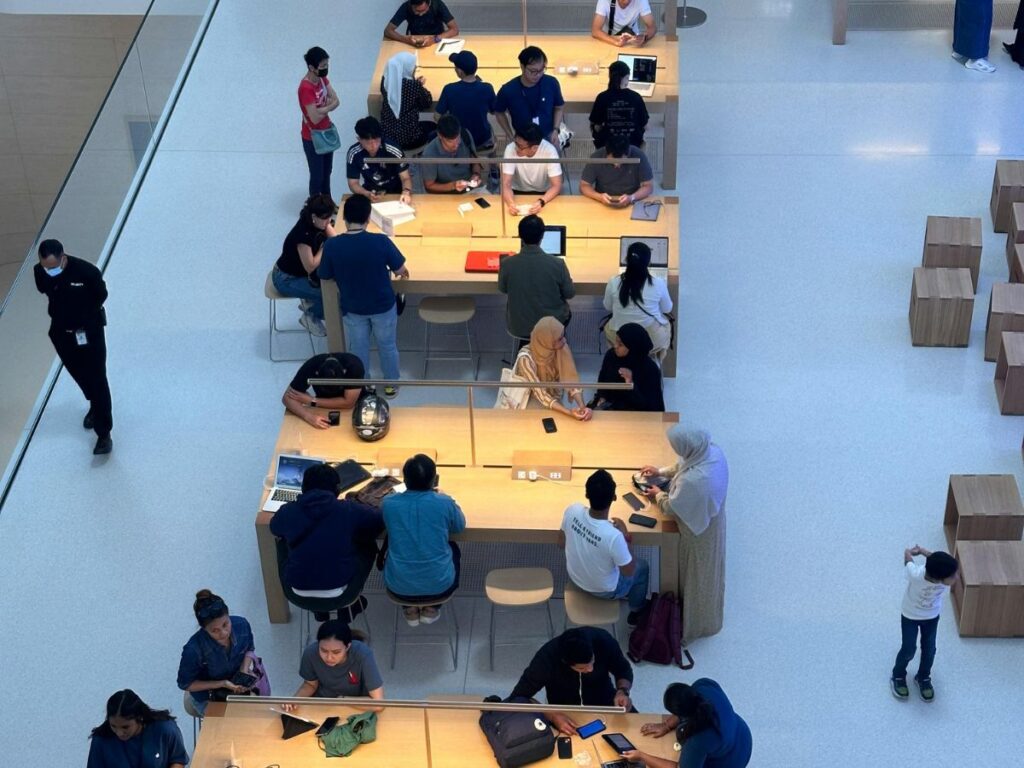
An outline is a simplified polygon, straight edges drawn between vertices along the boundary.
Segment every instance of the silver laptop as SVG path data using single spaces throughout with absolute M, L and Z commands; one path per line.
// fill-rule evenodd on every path
M 262 508 L 266 512 L 277 512 L 284 504 L 296 500 L 301 492 L 303 475 L 309 467 L 324 463 L 321 458 L 283 454 L 278 455 L 275 483 Z
M 625 271 L 627 251 L 631 243 L 640 242 L 645 243 L 651 250 L 651 260 L 649 266 L 649 271 L 651 275 L 664 278 L 668 277 L 669 257 L 669 237 L 641 237 L 621 236 L 620 241 L 620 272 Z
M 628 88 L 645 97 L 651 97 L 654 91 L 657 71 L 657 56 L 651 56 L 619 53 L 618 60 L 626 63 L 630 70 Z

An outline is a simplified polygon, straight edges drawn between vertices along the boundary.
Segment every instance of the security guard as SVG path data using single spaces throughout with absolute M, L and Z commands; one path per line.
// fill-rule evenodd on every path
M 111 396 L 106 374 L 106 349 L 104 331 L 106 320 L 103 306 L 108 294 L 101 272 L 91 263 L 66 254 L 62 244 L 53 238 L 41 242 L 38 250 L 39 262 L 33 269 L 37 290 L 48 297 L 48 313 L 51 319 L 49 336 L 62 363 L 90 402 L 90 408 L 83 421 L 83 428 L 95 430 L 98 438 L 93 453 L 97 455 L 110 454 L 113 445 L 110 435 L 112 427 Z

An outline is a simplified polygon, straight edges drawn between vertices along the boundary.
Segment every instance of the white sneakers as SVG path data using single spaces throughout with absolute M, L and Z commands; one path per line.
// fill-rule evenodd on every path
M 299 320 L 300 325 L 309 333 L 314 336 L 321 337 L 326 337 L 326 329 L 323 321 L 313 317 L 309 313 L 304 313 Z
M 952 58 L 962 64 L 965 68 L 984 73 L 992 73 L 997 69 L 985 58 L 973 59 L 969 59 L 953 51 Z

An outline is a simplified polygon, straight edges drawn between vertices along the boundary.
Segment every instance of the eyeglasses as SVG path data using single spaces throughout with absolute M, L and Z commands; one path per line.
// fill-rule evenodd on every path
M 540 68 L 530 67 L 525 67 L 524 70 L 527 73 L 534 75 L 538 75 L 543 74 L 546 69 L 546 66 L 541 66 Z

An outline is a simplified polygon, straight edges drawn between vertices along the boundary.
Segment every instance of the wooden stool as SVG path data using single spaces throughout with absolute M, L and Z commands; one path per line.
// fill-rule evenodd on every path
M 420 300 L 418 314 L 425 324 L 423 377 L 426 378 L 428 364 L 431 359 L 444 360 L 464 360 L 475 361 L 474 370 L 474 381 L 478 376 L 479 358 L 473 354 L 473 342 L 469 323 L 475 315 L 475 302 L 472 296 L 428 296 Z M 467 351 L 465 355 L 456 355 L 446 354 L 442 355 L 432 354 L 430 348 L 432 325 L 446 326 L 464 324 Z
M 1020 540 L 1024 534 L 1024 510 L 1015 477 L 1011 475 L 950 475 L 944 521 L 944 528 L 950 553 L 954 552 L 960 542 L 967 540 Z
M 981 218 L 928 216 L 927 220 L 922 262 L 923 267 L 947 267 L 952 268 L 965 267 L 970 269 L 973 290 L 977 290 L 982 248 Z
M 1008 415 L 1024 415 L 1024 333 L 1016 332 L 1002 332 L 1001 343 L 994 378 L 994 383 L 1001 414 Z
M 598 598 L 583 591 L 571 581 L 566 581 L 564 593 L 564 600 L 566 615 L 566 624 L 570 621 L 574 624 L 582 626 L 596 626 L 611 625 L 613 635 L 617 638 L 617 624 L 620 614 L 619 600 Z
M 1000 334 L 1004 331 L 1024 331 L 1024 283 L 996 283 L 992 286 L 986 329 L 984 360 L 995 361 L 997 356 L 1001 340 Z
M 1024 244 L 1017 244 L 1014 249 L 1014 253 L 1009 265 L 1009 281 L 1012 283 L 1024 283 Z
M 966 541 L 957 543 L 960 572 L 952 588 L 953 602 L 961 636 L 1007 637 L 1024 637 L 1024 541 Z
M 485 580 L 485 593 L 490 603 L 490 640 L 489 649 L 490 669 L 494 670 L 494 649 L 496 645 L 512 645 L 517 643 L 496 643 L 496 629 L 495 625 L 496 605 L 505 608 L 519 608 L 544 604 L 546 610 L 548 630 L 547 638 L 551 639 L 554 635 L 549 601 L 553 594 L 554 587 L 552 573 L 546 568 L 508 568 L 489 571 Z
M 1012 275 L 1015 246 L 1024 244 L 1024 202 L 1012 204 L 1011 215 L 1006 248 L 1008 262 L 1010 265 Z M 1020 282 L 1020 280 L 1013 280 L 1011 276 L 1011 282 Z
M 974 302 L 974 289 L 969 268 L 954 269 L 917 267 L 914 271 L 909 316 L 913 346 L 968 346 L 970 327 Z
M 1012 204 L 1016 202 L 1024 202 L 1024 161 L 1018 160 L 997 160 L 990 203 L 990 210 L 994 231 L 998 233 L 1006 233 L 1009 229 Z

